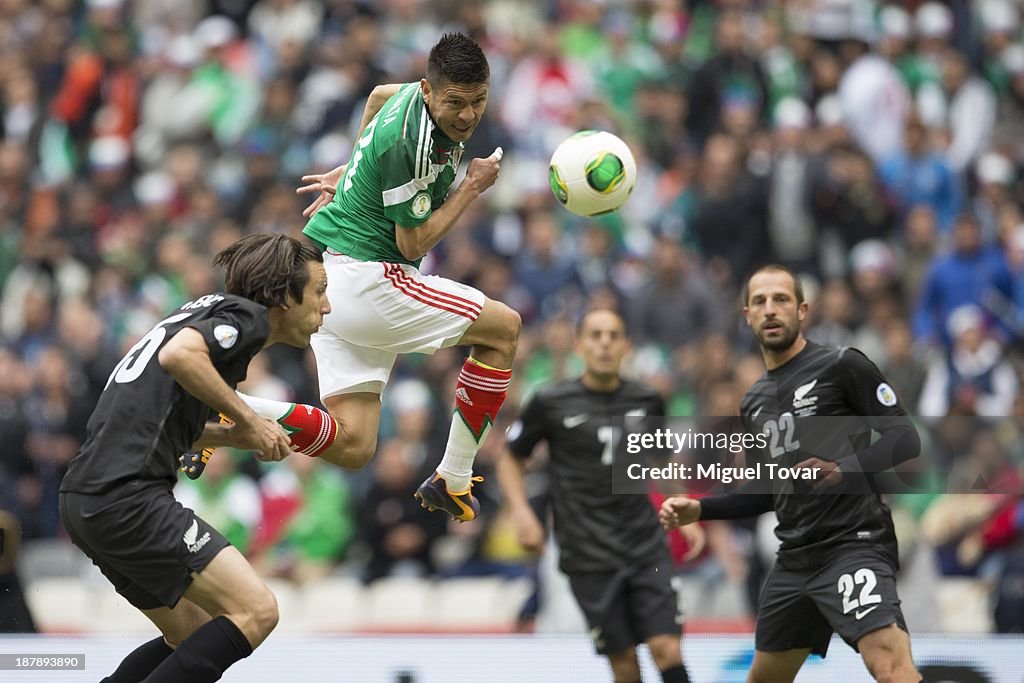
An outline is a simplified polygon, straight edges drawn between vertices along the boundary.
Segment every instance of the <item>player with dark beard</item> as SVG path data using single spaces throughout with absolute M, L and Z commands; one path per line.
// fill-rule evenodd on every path
M 756 652 L 747 683 L 782 683 L 793 681 L 810 652 L 825 656 L 833 631 L 859 652 L 874 679 L 894 683 L 917 683 L 922 680 L 912 661 L 910 642 L 896 589 L 897 547 L 891 512 L 880 497 L 871 475 L 918 456 L 921 444 L 915 428 L 877 367 L 857 349 L 821 346 L 805 339 L 800 331 L 808 309 L 799 280 L 785 267 L 773 265 L 755 271 L 746 286 L 744 313 L 761 349 L 768 372 L 742 398 L 740 410 L 747 431 L 767 437 L 766 452 L 750 454 L 768 463 L 811 470 L 816 475 L 811 485 L 799 486 L 791 480 L 752 482 L 742 491 L 699 499 L 677 496 L 664 501 L 660 514 L 663 525 L 670 529 L 702 520 L 742 518 L 774 510 L 780 520 L 775 532 L 781 543 L 776 564 L 762 591 L 756 624 Z M 880 435 L 872 444 L 871 431 Z

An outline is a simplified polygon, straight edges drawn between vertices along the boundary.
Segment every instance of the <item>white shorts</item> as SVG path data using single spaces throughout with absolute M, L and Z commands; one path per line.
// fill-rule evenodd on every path
M 332 310 L 310 341 L 316 357 L 321 400 L 334 395 L 365 391 L 380 393 L 386 384 L 397 356 L 401 353 L 434 353 L 439 349 L 457 344 L 471 324 L 479 317 L 485 300 L 483 293 L 471 287 L 437 276 L 426 276 L 410 265 L 362 261 L 328 251 L 323 254 L 328 281 L 328 296 Z

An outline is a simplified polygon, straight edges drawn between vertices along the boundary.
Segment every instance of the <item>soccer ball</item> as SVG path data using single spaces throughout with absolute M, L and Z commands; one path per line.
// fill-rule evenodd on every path
M 629 148 L 619 137 L 604 131 L 585 130 L 572 135 L 559 145 L 552 156 L 549 167 L 549 181 L 552 191 L 559 202 L 573 213 L 582 216 L 596 216 L 614 211 L 624 204 L 634 187 L 636 179 L 636 162 Z

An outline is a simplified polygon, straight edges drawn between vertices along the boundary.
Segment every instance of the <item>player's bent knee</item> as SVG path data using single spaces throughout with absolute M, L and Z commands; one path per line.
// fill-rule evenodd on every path
M 264 587 L 264 590 L 260 591 L 258 598 L 254 600 L 250 608 L 250 612 L 248 616 L 251 621 L 253 633 L 261 640 L 271 633 L 279 621 L 279 610 L 276 598 L 268 588 Z
M 893 683 L 898 680 L 897 674 L 898 668 L 896 660 L 891 650 L 884 653 L 877 653 L 872 657 L 865 656 L 864 659 L 866 667 L 873 678 L 880 683 Z
M 522 319 L 518 312 L 508 306 L 502 305 L 498 330 L 491 341 L 490 346 L 504 355 L 514 357 L 518 344 L 518 338 L 522 328 Z
M 377 441 L 375 437 L 367 443 L 363 444 L 343 443 L 337 442 L 319 456 L 323 460 L 347 470 L 360 470 L 368 464 L 376 451 Z
M 887 629 L 869 635 L 858 642 L 865 665 L 872 677 L 880 683 L 893 683 L 914 678 L 914 668 L 908 648 L 902 640 L 907 637 L 901 631 L 894 636 Z
M 657 667 L 661 670 L 682 664 L 681 642 L 679 638 L 667 635 L 649 639 L 647 642 L 651 655 Z
M 511 341 L 511 345 L 513 349 L 517 346 L 518 338 L 522 328 L 522 320 L 520 314 L 513 309 L 506 307 L 508 316 L 506 324 L 507 327 L 506 332 L 508 337 Z

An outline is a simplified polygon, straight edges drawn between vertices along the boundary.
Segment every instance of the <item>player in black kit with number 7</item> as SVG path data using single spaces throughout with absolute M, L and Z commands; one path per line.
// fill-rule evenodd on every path
M 741 401 L 741 414 L 747 431 L 767 436 L 767 448 L 760 454 L 766 462 L 820 470 L 814 483 L 789 480 L 750 482 L 739 491 L 695 500 L 681 495 L 665 500 L 659 515 L 668 529 L 702 520 L 742 518 L 774 510 L 780 520 L 775 532 L 781 543 L 777 561 L 761 593 L 756 624 L 756 652 L 747 683 L 786 683 L 793 681 L 810 652 L 824 656 L 834 631 L 859 652 L 874 679 L 894 683 L 918 683 L 922 680 L 912 661 L 910 642 L 896 589 L 897 546 L 891 512 L 879 496 L 871 475 L 918 456 L 921 439 L 890 386 L 875 365 L 857 349 L 822 346 L 804 339 L 800 328 L 808 310 L 799 281 L 787 268 L 771 265 L 756 271 L 746 285 L 744 315 L 758 342 L 768 370 Z M 871 443 L 872 430 L 880 437 Z
M 129 653 L 106 683 L 200 683 L 218 680 L 228 666 L 249 655 L 269 634 L 279 620 L 276 599 L 246 560 L 216 529 L 176 501 L 172 493 L 181 454 L 194 447 L 231 446 L 259 451 L 261 460 L 281 460 L 291 453 L 289 436 L 277 422 L 259 417 L 236 395 L 233 387 L 244 378 L 251 359 L 263 348 L 279 342 L 304 348 L 330 309 L 326 294 L 327 279 L 320 252 L 284 235 L 248 235 L 220 253 L 213 262 L 226 268 L 226 293 L 212 293 L 185 304 L 146 334 L 115 367 L 88 423 L 87 439 L 70 463 L 61 487 L 59 513 L 72 541 L 96 564 L 121 595 L 150 619 L 163 634 Z M 218 412 L 230 418 L 232 425 L 209 422 Z
M 640 673 L 635 647 L 646 642 L 665 683 L 685 683 L 690 680 L 682 659 L 680 644 L 682 613 L 672 581 L 673 569 L 664 531 L 658 525 L 657 512 L 643 493 L 612 495 L 612 469 L 626 419 L 639 432 L 650 432 L 661 426 L 665 403 L 653 388 L 621 378 L 619 369 L 630 347 L 622 317 L 610 310 L 593 310 L 580 319 L 575 345 L 585 364 L 584 376 L 543 387 L 530 399 L 508 434 L 508 447 L 498 464 L 499 480 L 517 524 L 521 545 L 537 552 L 544 546 L 544 526 L 528 503 L 524 486 L 525 461 L 541 441 L 548 443 L 554 532 L 560 548 L 560 568 L 569 578 L 571 589 L 587 619 L 597 652 L 608 657 L 616 683 L 639 683 Z M 693 549 L 703 544 L 703 533 L 695 526 L 684 533 Z

